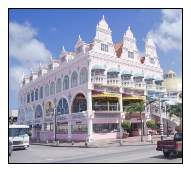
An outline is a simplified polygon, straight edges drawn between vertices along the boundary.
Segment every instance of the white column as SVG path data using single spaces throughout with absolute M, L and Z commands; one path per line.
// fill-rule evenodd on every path
M 92 84 L 91 79 L 91 67 L 92 69 L 91 65 L 91 61 L 92 60 L 88 59 L 88 88 L 91 88 L 91 82 Z
M 123 110 L 123 105 L 122 92 L 120 91 L 119 103 L 120 105 L 120 111 L 122 114 Z
M 92 122 L 92 118 L 88 118 L 88 134 L 89 138 L 91 138 L 93 131 L 93 126 L 92 128 L 93 123 Z
M 87 92 L 87 117 L 88 115 L 87 119 L 88 133 L 88 139 L 87 137 L 88 140 L 86 141 L 90 142 L 92 137 L 93 129 L 92 124 L 93 126 L 92 119 L 93 114 L 92 107 L 92 92 L 93 91 L 89 90 Z
M 71 123 L 72 119 L 71 109 L 70 106 L 72 105 L 69 105 L 69 113 L 68 126 L 68 141 L 72 141 L 72 133 L 71 129 L 72 125 L 72 121 Z
M 161 140 L 163 139 L 163 121 L 161 109 L 161 100 L 159 98 L 159 108 L 160 122 L 160 128 Z
M 54 108 L 54 117 L 53 115 L 54 119 L 54 123 L 53 121 L 54 126 L 53 129 L 54 135 L 54 139 L 55 141 L 56 128 L 55 118 L 56 116 L 55 117 L 56 113 L 56 108 Z
M 124 114 L 123 111 L 123 105 L 122 92 L 122 86 L 120 89 L 120 90 L 119 105 L 120 103 L 120 117 L 119 122 L 120 136 L 120 144 L 122 144 L 122 139 L 121 141 L 123 134 L 123 130 L 122 126 L 123 114 Z
M 90 111 L 92 111 L 92 90 L 88 89 L 87 92 L 87 109 L 88 113 Z

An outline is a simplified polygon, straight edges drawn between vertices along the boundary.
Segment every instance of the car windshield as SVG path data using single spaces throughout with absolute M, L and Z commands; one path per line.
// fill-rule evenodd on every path
M 26 128 L 9 128 L 9 136 L 13 137 L 18 136 L 19 136 L 23 135 L 28 134 L 28 130 L 30 129 Z

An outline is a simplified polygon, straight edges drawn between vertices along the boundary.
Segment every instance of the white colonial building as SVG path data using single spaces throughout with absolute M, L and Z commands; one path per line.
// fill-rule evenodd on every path
M 61 53 L 59 59 L 51 59 L 47 65 L 40 65 L 39 68 L 28 76 L 24 75 L 19 94 L 20 99 L 19 114 L 19 122 L 27 124 L 32 127 L 32 137 L 42 141 L 55 140 L 55 132 L 57 139 L 65 141 L 75 141 L 88 139 L 93 140 L 119 137 L 120 122 L 124 120 L 126 115 L 125 108 L 130 102 L 144 100 L 146 94 L 158 94 L 165 91 L 161 84 L 163 77 L 163 71 L 160 66 L 159 59 L 154 42 L 149 35 L 145 42 L 145 54 L 141 56 L 136 44 L 136 40 L 129 26 L 124 34 L 121 42 L 117 43 L 113 43 L 112 38 L 112 32 L 103 16 L 103 17 L 96 27 L 96 32 L 95 37 L 91 43 L 85 43 L 79 35 L 74 52 L 68 52 L 63 48 Z M 135 134 L 140 129 L 140 116 L 136 113 L 126 117 L 132 124 L 132 129 Z M 144 116 L 144 121 L 149 117 L 149 110 Z M 56 130 L 54 126 L 56 120 Z

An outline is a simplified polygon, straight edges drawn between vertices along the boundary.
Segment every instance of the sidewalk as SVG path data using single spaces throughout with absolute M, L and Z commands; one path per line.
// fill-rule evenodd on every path
M 148 137 L 146 136 L 143 137 L 143 142 L 141 142 L 141 137 L 139 136 L 133 137 L 129 137 L 125 139 L 122 140 L 122 144 L 120 144 L 120 139 L 119 139 L 101 140 L 90 143 L 89 142 L 87 146 L 85 146 L 85 142 L 73 142 L 73 145 L 71 142 L 65 143 L 58 143 L 60 144 L 52 143 L 31 143 L 31 145 L 40 145 L 44 146 L 59 147 L 77 147 L 86 148 L 84 147 L 92 148 L 107 147 L 118 146 L 139 145 L 139 146 L 143 145 L 156 144 L 159 139 L 160 141 L 160 136 L 158 135 L 152 137 L 152 142 L 148 141 Z

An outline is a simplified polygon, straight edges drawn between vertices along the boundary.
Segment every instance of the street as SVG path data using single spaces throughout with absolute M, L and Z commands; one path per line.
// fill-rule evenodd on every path
M 9 159 L 9 163 L 182 163 L 182 158 L 178 158 L 164 159 L 162 152 L 155 151 L 156 145 L 146 144 L 131 144 L 122 146 L 116 145 L 111 145 L 107 147 L 90 148 L 70 147 L 56 147 L 36 145 L 31 145 L 28 150 L 15 150 Z

